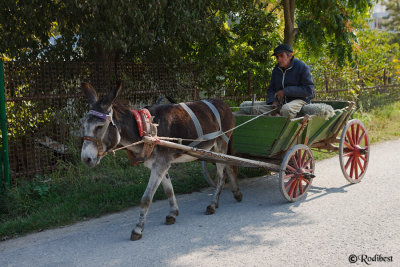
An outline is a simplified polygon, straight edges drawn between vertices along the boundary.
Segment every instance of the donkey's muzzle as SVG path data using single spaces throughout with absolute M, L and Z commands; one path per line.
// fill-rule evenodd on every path
M 83 156 L 82 161 L 87 167 L 92 167 L 96 166 L 98 161 L 97 158 L 95 159 L 88 157 L 84 157 Z

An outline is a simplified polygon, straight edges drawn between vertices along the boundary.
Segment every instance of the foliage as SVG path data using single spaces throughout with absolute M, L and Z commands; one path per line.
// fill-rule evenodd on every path
M 251 1 L 245 1 L 233 11 L 232 7 L 222 9 L 216 14 L 220 21 L 219 26 L 214 37 L 204 43 L 195 43 L 193 47 L 193 51 L 189 58 L 198 64 L 199 70 L 202 74 L 200 77 L 200 87 L 205 89 L 208 96 L 226 94 L 232 96 L 245 95 L 249 93 L 265 94 L 266 86 L 269 82 L 271 69 L 275 63 L 270 53 L 277 44 L 280 37 L 276 31 L 277 23 L 277 18 L 273 13 L 269 12 L 268 6 L 262 3 L 255 4 Z M 248 82 L 252 88 L 252 92 L 248 92 L 249 87 Z
M 199 86 L 209 95 L 220 94 L 239 95 L 250 93 L 264 94 L 270 77 L 271 70 L 275 62 L 270 55 L 273 48 L 282 41 L 282 18 L 283 1 L 273 0 L 258 0 L 176 1 L 158 0 L 144 1 L 122 0 L 112 1 L 90 0 L 79 1 L 71 0 L 62 1 L 56 0 L 15 1 L 5 0 L 0 10 L 0 54 L 4 58 L 12 59 L 47 60 L 51 61 L 76 59 L 88 61 L 112 61 L 163 62 L 175 66 L 184 63 L 195 63 L 199 70 Z M 371 4 L 371 0 L 336 1 L 292 0 L 299 30 L 297 44 L 314 54 L 327 50 L 333 58 L 339 58 L 340 62 L 352 53 L 351 46 L 354 35 L 354 29 L 358 27 L 357 19 L 364 14 Z M 248 83 L 252 88 L 248 93 Z
M 398 43 L 392 43 L 393 33 L 375 30 L 364 29 L 357 32 L 356 36 L 358 43 L 354 43 L 351 47 L 353 51 L 353 56 L 352 60 L 346 60 L 344 65 L 340 66 L 335 60 L 328 55 L 321 57 L 312 56 L 301 46 L 299 54 L 308 64 L 312 66 L 312 72 L 317 91 L 324 91 L 328 88 L 330 90 L 351 88 L 357 94 L 361 87 L 369 86 L 382 85 L 386 83 L 400 83 L 400 48 Z
M 251 83 L 256 92 L 264 92 L 274 60 L 269 53 L 280 40 L 279 33 L 276 29 L 278 19 L 270 10 L 269 1 L 240 0 L 196 1 L 169 1 L 163 0 L 141 1 L 107 1 L 93 0 L 77 1 L 73 0 L 15 1 L 7 0 L 0 9 L 0 55 L 7 59 L 61 61 L 66 60 L 146 62 L 161 62 L 169 64 L 171 68 L 186 63 L 195 63 L 199 70 L 199 86 L 209 94 L 222 94 L 227 90 L 232 96 L 247 92 L 248 78 L 251 74 Z
M 330 0 L 326 1 L 310 0 L 298 0 L 296 8 L 297 10 L 297 16 L 296 20 L 298 25 L 299 31 L 297 38 L 297 42 L 303 42 L 303 48 L 311 54 L 319 56 L 326 52 L 331 58 L 335 58 L 340 64 L 344 64 L 346 60 L 351 60 L 352 52 L 352 45 L 356 38 L 356 34 L 357 30 L 361 25 L 374 1 L 370 0 L 360 0 L 342 1 Z
M 221 9 L 232 11 L 249 4 L 254 1 L 221 0 L 217 1 L 186 1 L 182 0 L 176 1 L 157 0 L 145 1 L 120 0 L 114 1 L 89 0 L 81 1 L 70 0 L 62 1 L 54 0 L 28 1 L 14 1 L 8 0 L 2 5 L 0 16 L 0 35 L 3 37 L 0 42 L 0 51 L 11 58 L 40 57 L 52 60 L 77 58 L 88 60 L 112 61 L 129 60 L 153 62 L 175 62 L 183 59 L 192 49 L 192 45 L 196 43 L 205 43 L 214 38 L 221 21 L 218 14 Z
M 387 12 L 388 11 L 389 15 L 384 23 L 385 28 L 396 33 L 397 33 L 396 40 L 397 38 L 397 42 L 400 42 L 400 1 L 398 0 L 386 0 L 382 2 L 386 7 Z

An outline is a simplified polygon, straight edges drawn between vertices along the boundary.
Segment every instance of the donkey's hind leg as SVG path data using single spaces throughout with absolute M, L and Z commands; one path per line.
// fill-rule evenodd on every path
M 225 164 L 216 163 L 217 171 L 217 183 L 215 191 L 211 204 L 207 207 L 206 212 L 206 214 L 210 215 L 215 213 L 216 208 L 218 208 L 219 200 L 223 187 L 225 183 L 225 178 L 224 174 Z
M 238 181 L 237 177 L 238 173 L 238 167 L 234 166 L 227 166 L 226 169 L 227 174 L 230 180 L 231 188 L 233 194 L 235 199 L 239 202 L 243 201 L 242 200 L 242 193 L 241 193 L 238 185 Z
M 164 177 L 162 181 L 161 181 L 164 191 L 168 198 L 170 206 L 170 211 L 168 215 L 166 217 L 166 224 L 169 225 L 174 224 L 176 220 L 176 216 L 180 215 L 179 214 L 179 211 L 172 184 L 170 178 L 169 174 L 167 173 Z

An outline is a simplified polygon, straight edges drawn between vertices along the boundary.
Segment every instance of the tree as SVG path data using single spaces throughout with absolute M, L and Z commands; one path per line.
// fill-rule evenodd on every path
M 193 42 L 211 38 L 214 32 L 210 31 L 218 20 L 214 15 L 220 5 L 229 5 L 232 1 L 219 1 L 215 3 L 206 0 L 192 1 L 179 0 L 175 1 L 159 0 L 142 1 L 128 0 L 116 0 L 112 1 L 92 0 L 77 1 L 73 0 L 44 0 L 22 1 L 6 0 L 0 8 L 0 52 L 12 58 L 33 58 L 62 59 L 79 58 L 87 60 L 104 61 L 116 61 L 126 59 L 137 60 L 166 61 L 171 58 L 187 53 Z M 53 37 L 54 43 L 48 42 Z
M 385 21 L 384 25 L 388 30 L 396 32 L 398 36 L 398 39 L 400 39 L 400 1 L 398 0 L 386 0 L 388 1 L 383 1 L 383 3 L 386 7 L 386 11 L 387 10 L 389 14 Z
M 284 33 L 284 42 L 288 44 L 293 45 L 295 41 L 306 43 L 305 47 L 311 52 L 320 55 L 326 48 L 332 56 L 337 58 L 339 62 L 343 63 L 346 57 L 350 59 L 352 52 L 351 47 L 355 37 L 354 33 L 359 26 L 358 21 L 360 17 L 363 17 L 372 6 L 372 0 L 354 0 L 348 1 L 328 0 L 324 1 L 314 0 L 283 0 L 281 3 L 284 13 L 285 26 Z M 294 27 L 296 22 L 298 27 Z

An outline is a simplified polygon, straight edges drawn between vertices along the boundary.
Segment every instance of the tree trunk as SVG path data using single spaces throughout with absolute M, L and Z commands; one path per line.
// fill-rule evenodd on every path
M 116 80 L 120 79 L 120 75 L 117 71 L 116 63 L 120 60 L 118 53 L 114 51 L 108 51 L 104 49 L 102 45 L 96 45 L 92 55 L 92 59 L 94 63 L 91 70 L 91 82 L 94 87 L 101 92 L 106 92 L 115 85 Z
M 294 18 L 295 8 L 295 0 L 283 0 L 284 16 L 285 23 L 284 34 L 284 43 L 289 45 L 292 46 L 296 35 L 299 29 L 295 28 L 294 29 L 295 22 Z

